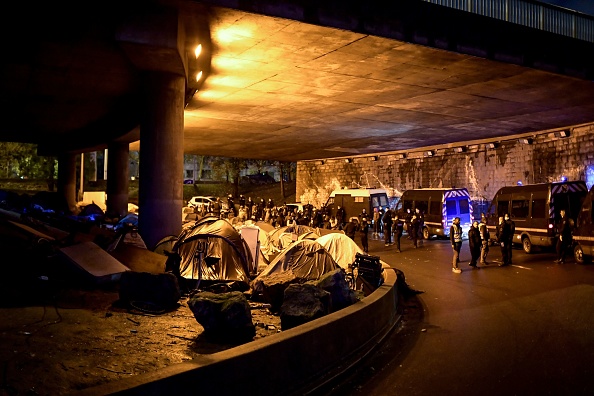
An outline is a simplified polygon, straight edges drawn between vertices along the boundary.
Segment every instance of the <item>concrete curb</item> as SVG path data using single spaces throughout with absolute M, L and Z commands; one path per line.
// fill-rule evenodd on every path
M 396 284 L 397 276 L 393 269 L 384 265 L 385 280 L 382 286 L 364 299 L 349 307 L 295 328 L 210 355 L 204 355 L 190 362 L 174 365 L 158 372 L 135 376 L 131 378 L 83 390 L 79 395 L 102 395 L 111 394 L 134 395 L 163 395 L 167 394 L 184 395 L 206 394 L 219 395 L 255 394 L 262 395 L 281 395 L 304 394 L 343 372 L 368 353 L 391 331 L 398 321 L 396 313 L 398 300 Z

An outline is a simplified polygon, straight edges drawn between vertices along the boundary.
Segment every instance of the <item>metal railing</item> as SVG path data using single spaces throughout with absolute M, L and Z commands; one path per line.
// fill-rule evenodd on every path
M 426 2 L 452 8 L 509 22 L 589 42 L 594 42 L 594 17 L 567 9 L 531 0 L 421 0 Z

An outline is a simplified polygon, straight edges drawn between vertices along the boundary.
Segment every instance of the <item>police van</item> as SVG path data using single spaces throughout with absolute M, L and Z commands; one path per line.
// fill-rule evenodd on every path
M 357 189 L 341 189 L 332 191 L 325 205 L 328 215 L 335 215 L 339 206 L 345 211 L 345 221 L 348 221 L 349 218 L 358 216 L 365 209 L 371 219 L 374 209 L 383 210 L 387 208 L 389 203 L 386 189 L 370 188 L 361 188 Z
M 512 243 L 521 244 L 525 253 L 530 253 L 534 250 L 534 246 L 547 247 L 556 246 L 556 227 L 560 219 L 560 211 L 565 210 L 568 217 L 576 221 L 583 200 L 588 193 L 586 185 L 583 181 L 560 182 L 546 183 L 502 187 L 495 195 L 488 210 L 488 228 L 493 242 L 496 238 L 496 228 L 498 224 L 498 218 L 508 214 L 515 224 L 515 231 Z
M 397 213 L 405 218 L 407 223 L 418 208 L 424 217 L 423 237 L 427 239 L 433 236 L 449 237 L 449 232 L 454 218 L 458 217 L 461 219 L 460 224 L 463 230 L 463 236 L 465 239 L 473 221 L 471 196 L 466 188 L 423 188 L 404 191 L 398 204 Z
M 591 262 L 594 255 L 594 185 L 585 198 L 577 218 L 573 232 L 574 250 L 574 256 L 576 263 L 583 264 L 581 263 Z

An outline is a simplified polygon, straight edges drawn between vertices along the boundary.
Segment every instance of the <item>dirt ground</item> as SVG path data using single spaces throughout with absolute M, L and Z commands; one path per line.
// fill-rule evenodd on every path
M 118 292 L 113 286 L 91 286 L 48 269 L 47 264 L 40 265 L 19 254 L 5 256 L 0 264 L 3 274 L 0 278 L 0 358 L 1 364 L 0 395 L 63 395 L 127 377 L 160 370 L 165 367 L 193 359 L 199 355 L 214 353 L 235 346 L 212 341 L 203 336 L 203 328 L 195 319 L 187 304 L 187 297 L 182 297 L 177 308 L 160 315 L 147 314 L 121 305 Z M 253 320 L 257 333 L 255 339 L 277 333 L 280 329 L 280 317 L 271 315 L 263 304 L 251 303 Z

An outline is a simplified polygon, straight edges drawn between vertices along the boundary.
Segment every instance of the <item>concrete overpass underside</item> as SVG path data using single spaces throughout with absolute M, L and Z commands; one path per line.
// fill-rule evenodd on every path
M 146 3 L 101 2 L 92 13 L 73 2 L 35 7 L 11 5 L 1 29 L 5 50 L 0 78 L 0 140 L 39 143 L 43 152 L 79 152 L 106 147 L 110 141 L 130 142 L 137 149 L 138 127 L 143 116 L 143 74 L 152 69 L 184 74 L 187 79 L 183 145 L 186 154 L 238 157 L 292 161 L 401 150 L 559 128 L 590 122 L 594 120 L 594 67 L 589 59 L 594 44 L 419 1 L 398 2 L 390 7 L 374 2 L 285 2 L 259 1 L 234 3 L 221 0 L 205 2 L 180 1 L 164 2 L 167 12 L 146 13 Z M 174 9 L 185 30 L 173 48 L 162 38 L 171 32 L 165 14 Z M 200 60 L 188 60 L 183 52 L 199 41 L 204 45 Z M 192 83 L 191 72 L 204 70 L 202 82 Z
M 540 24 L 533 28 L 418 0 L 397 1 L 387 5 L 378 0 L 277 1 L 183 0 L 106 0 L 89 5 L 72 0 L 50 3 L 13 2 L 4 6 L 0 28 L 3 53 L 0 72 L 0 141 L 37 142 L 40 153 L 59 156 L 58 190 L 73 209 L 76 202 L 76 153 L 108 148 L 107 212 L 121 216 L 127 212 L 128 172 L 126 164 L 129 149 L 140 148 L 139 232 L 151 249 L 163 236 L 180 234 L 183 199 L 183 154 L 192 154 L 286 161 L 299 161 L 404 150 L 560 128 L 594 121 L 594 66 L 589 58 L 594 51 L 594 37 L 573 36 L 539 29 L 549 14 L 532 0 L 523 1 Z M 557 10 L 551 20 L 572 21 L 572 31 L 583 25 L 594 31 L 593 19 Z M 202 49 L 198 57 L 194 51 L 200 44 Z

